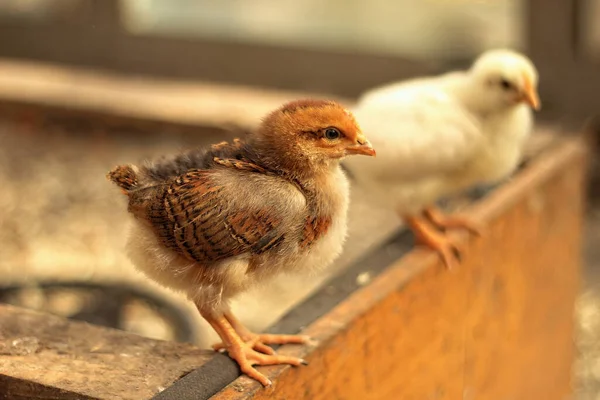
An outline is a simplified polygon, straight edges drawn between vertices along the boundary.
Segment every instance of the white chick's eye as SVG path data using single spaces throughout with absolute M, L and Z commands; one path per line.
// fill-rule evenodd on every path
M 513 85 L 507 80 L 505 79 L 501 79 L 500 81 L 500 85 L 502 88 L 503 89 L 507 91 L 513 89 Z
M 326 139 L 331 140 L 339 139 L 341 135 L 340 131 L 338 129 L 330 127 L 325 129 L 324 135 Z

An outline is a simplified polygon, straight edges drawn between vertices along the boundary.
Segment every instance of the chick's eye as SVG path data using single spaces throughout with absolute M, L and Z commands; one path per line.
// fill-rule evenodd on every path
M 341 133 L 335 128 L 327 128 L 325 131 L 325 138 L 327 138 L 329 140 L 333 140 L 338 139 L 341 135 Z
M 504 90 L 508 90 L 512 89 L 512 85 L 509 81 L 505 79 L 501 79 L 500 84 L 500 85 Z

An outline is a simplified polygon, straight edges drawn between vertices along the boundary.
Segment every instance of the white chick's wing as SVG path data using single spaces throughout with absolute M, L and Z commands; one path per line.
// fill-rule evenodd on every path
M 375 159 L 364 160 L 357 157 L 346 160 L 345 165 L 358 177 L 392 181 L 400 179 L 410 181 L 434 175 L 445 175 L 464 168 L 473 154 L 477 151 L 483 138 L 478 121 L 464 110 L 458 102 L 434 84 L 425 83 L 402 86 L 400 90 L 390 91 L 384 88 L 379 92 L 371 92 L 369 96 L 363 97 L 353 111 L 362 130 L 378 153 Z

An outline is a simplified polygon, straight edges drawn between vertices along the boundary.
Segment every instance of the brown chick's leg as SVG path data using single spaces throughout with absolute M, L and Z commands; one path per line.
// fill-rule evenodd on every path
M 429 223 L 429 221 L 423 218 L 411 216 L 405 216 L 404 219 L 408 226 L 414 233 L 419 244 L 422 244 L 438 252 L 447 269 L 451 269 L 459 265 L 459 260 L 457 256 L 458 248 L 445 234 L 439 231 Z
M 250 344 L 246 343 L 242 339 L 231 325 L 224 315 L 215 316 L 204 313 L 203 316 L 217 332 L 223 341 L 230 357 L 236 361 L 240 367 L 241 371 L 248 376 L 258 381 L 265 386 L 270 386 L 272 383 L 267 377 L 256 370 L 252 365 L 265 365 L 288 364 L 297 366 L 301 364 L 307 364 L 304 360 L 298 358 L 278 355 L 265 354 L 255 351 Z
M 266 344 L 302 344 L 306 343 L 311 339 L 307 336 L 301 335 L 287 335 L 265 334 L 256 334 L 250 331 L 229 311 L 224 313 L 224 315 L 227 320 L 245 343 L 251 346 L 255 350 L 267 354 L 275 354 L 275 350 L 274 350 Z M 217 350 L 225 349 L 226 347 L 223 342 L 213 345 L 213 349 Z
M 424 215 L 436 226 L 441 229 L 464 229 L 477 236 L 481 236 L 480 229 L 475 223 L 463 217 L 455 216 L 447 216 L 439 209 L 435 207 L 429 207 L 424 210 Z

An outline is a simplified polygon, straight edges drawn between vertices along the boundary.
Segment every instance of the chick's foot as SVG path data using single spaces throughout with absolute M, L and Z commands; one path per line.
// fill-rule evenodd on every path
M 276 355 L 274 350 L 266 344 L 305 343 L 307 338 L 303 336 L 291 335 L 260 335 L 252 333 L 248 330 L 230 313 L 226 313 L 219 317 L 205 317 L 220 336 L 223 342 L 213 346 L 216 350 L 223 349 L 227 351 L 230 357 L 236 361 L 240 367 L 241 371 L 248 376 L 258 381 L 265 386 L 271 386 L 271 381 L 252 366 L 256 365 L 267 365 L 288 364 L 296 366 L 308 364 L 302 359 L 288 356 Z M 230 323 L 229 316 L 235 324 Z
M 424 245 L 434 250 L 439 254 L 447 269 L 452 269 L 456 267 L 460 264 L 460 251 L 459 246 L 452 241 L 444 232 L 440 232 L 425 219 L 411 216 L 403 218 L 409 227 L 415 234 L 418 244 Z
M 303 359 L 287 356 L 261 353 L 255 350 L 248 344 L 242 341 L 231 344 L 227 346 L 227 350 L 230 357 L 236 361 L 240 367 L 241 371 L 248 376 L 258 381 L 264 386 L 269 386 L 273 383 L 268 378 L 253 367 L 255 365 L 271 365 L 288 364 L 298 366 L 302 364 L 306 365 L 307 364 Z
M 268 344 L 276 344 L 280 345 L 285 344 L 303 344 L 308 343 L 310 339 L 308 336 L 300 335 L 267 334 L 257 334 L 250 331 L 235 317 L 231 311 L 227 311 L 223 315 L 243 341 L 255 350 L 269 355 L 276 354 L 275 350 L 268 346 Z M 225 343 L 221 342 L 212 346 L 214 350 L 218 351 L 226 349 Z

